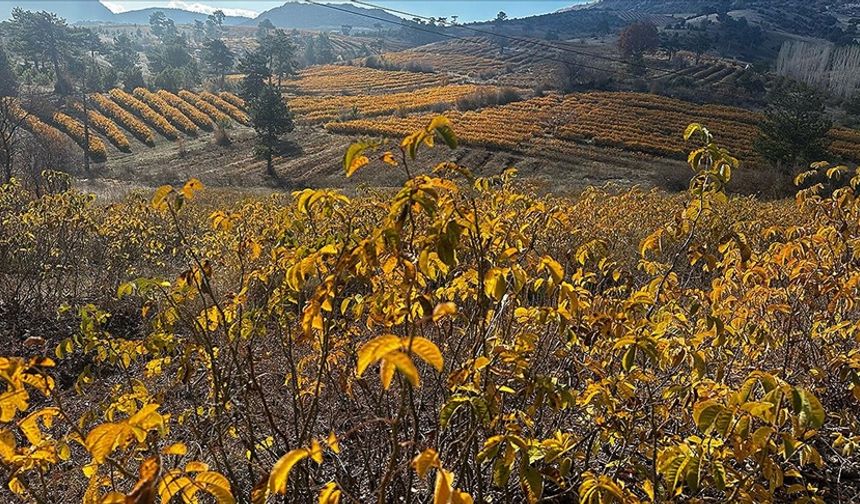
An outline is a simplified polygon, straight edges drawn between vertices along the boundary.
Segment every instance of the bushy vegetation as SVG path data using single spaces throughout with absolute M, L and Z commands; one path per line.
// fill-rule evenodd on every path
M 725 187 L 740 164 L 698 123 L 686 129 L 692 180 L 687 195 L 591 189 L 576 198 L 541 197 L 517 183 L 513 169 L 489 178 L 476 178 L 467 167 L 447 162 L 416 175 L 424 150 L 438 144 L 457 147 L 456 126 L 439 116 L 404 139 L 392 153 L 383 142 L 354 143 L 342 159 L 346 175 L 372 168 L 402 170 L 408 180 L 394 193 L 369 192 L 353 199 L 332 190 L 304 190 L 287 197 L 229 202 L 193 181 L 105 206 L 70 188 L 35 198 L 15 181 L 0 190 L 1 306 L 24 312 L 59 308 L 60 319 L 75 326 L 73 334 L 32 336 L 7 349 L 0 370 L 6 389 L 0 396 L 0 456 L 10 492 L 41 502 L 118 502 L 191 501 L 207 493 L 220 504 L 283 495 L 289 502 L 338 501 L 529 502 L 576 499 L 587 503 L 697 500 L 825 502 L 857 493 L 852 481 L 838 476 L 856 471 L 860 380 L 856 332 L 858 200 L 854 191 L 860 171 L 820 164 L 800 176 L 797 203 L 726 197 Z

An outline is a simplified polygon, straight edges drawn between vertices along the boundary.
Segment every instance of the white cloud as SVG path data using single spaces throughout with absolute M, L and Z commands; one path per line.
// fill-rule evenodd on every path
M 211 14 L 220 9 L 207 4 L 196 2 L 188 2 L 180 0 L 170 0 L 167 5 L 168 8 L 174 8 L 207 14 Z M 227 16 L 235 16 L 256 17 L 258 12 L 248 9 L 226 8 L 220 8 Z
M 105 0 L 101 0 L 101 3 L 111 11 L 114 13 L 121 13 L 130 10 L 125 6 L 118 2 L 111 1 Z

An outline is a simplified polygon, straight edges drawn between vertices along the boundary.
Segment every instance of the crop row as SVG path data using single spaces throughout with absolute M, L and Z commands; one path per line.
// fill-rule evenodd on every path
M 84 125 L 72 117 L 60 112 L 56 112 L 53 117 L 53 121 L 59 129 L 63 131 L 79 145 L 86 148 L 87 153 L 90 158 L 96 161 L 105 161 L 107 158 L 107 148 L 100 138 L 93 132 L 86 134 Z
M 123 127 L 127 131 L 143 143 L 149 146 L 154 146 L 154 137 L 150 128 L 142 121 L 110 99 L 100 94 L 94 94 L 90 96 L 92 101 L 101 112 Z
M 197 126 L 184 114 L 178 109 L 171 105 L 154 93 L 142 87 L 137 87 L 133 92 L 134 96 L 149 106 L 163 117 L 175 127 L 189 135 L 196 136 L 198 132 Z
M 439 104 L 449 105 L 454 103 L 460 98 L 485 88 L 475 85 L 448 85 L 417 90 L 412 92 L 396 93 L 377 96 L 370 95 L 354 96 L 300 96 L 289 100 L 290 109 L 304 120 L 310 122 L 329 121 L 337 118 L 345 113 L 366 116 L 389 114 L 396 112 L 412 112 L 430 109 Z
M 130 94 L 118 88 L 114 88 L 109 93 L 116 103 L 139 116 L 156 129 L 161 134 L 166 138 L 170 140 L 176 140 L 179 136 L 179 131 L 172 125 L 160 114 L 143 102 Z
M 296 94 L 381 94 L 407 91 L 424 87 L 439 86 L 447 83 L 447 78 L 441 74 L 398 71 L 387 71 L 364 67 L 337 65 L 327 65 L 323 66 L 312 67 L 301 72 L 298 79 L 283 83 L 284 91 Z
M 16 99 L 9 97 L 0 98 L 6 100 L 11 100 L 9 107 L 10 111 L 16 119 L 21 120 L 24 128 L 42 141 L 50 143 L 61 143 L 63 140 L 63 134 L 55 128 L 43 122 L 36 116 L 28 113 L 20 104 Z
M 752 145 L 759 132 L 757 125 L 762 116 L 741 109 L 719 106 L 702 106 L 648 94 L 595 92 L 570 94 L 566 96 L 548 95 L 506 105 L 464 113 L 451 111 L 444 114 L 458 125 L 458 135 L 463 143 L 500 149 L 540 151 L 533 148 L 535 138 L 547 137 L 569 142 L 650 154 L 663 157 L 684 158 L 690 147 L 677 135 L 691 122 L 703 122 L 716 133 L 718 142 L 726 146 L 736 155 L 754 165 L 762 161 Z M 347 134 L 370 134 L 388 136 L 402 136 L 428 121 L 429 115 L 402 118 L 392 117 L 327 123 L 326 128 L 333 132 Z M 832 130 L 830 136 L 834 140 L 830 151 L 851 161 L 860 158 L 860 133 L 845 128 Z
M 240 97 L 235 94 L 226 91 L 224 92 L 220 92 L 219 95 L 222 99 L 241 109 L 246 109 L 246 102 Z
M 185 116 L 196 124 L 199 128 L 210 132 L 214 126 L 212 119 L 209 116 L 178 96 L 166 90 L 159 90 L 157 93 L 158 97 L 182 112 Z
M 87 108 L 87 114 L 88 122 L 93 128 L 103 134 L 115 147 L 124 152 L 130 152 L 130 144 L 128 139 L 122 129 L 117 126 L 115 122 L 92 108 Z M 80 117 L 84 114 L 84 108 L 80 103 L 76 102 L 70 106 Z
M 243 125 L 250 126 L 250 117 L 238 107 L 216 95 L 205 91 L 198 94 L 198 96 L 222 112 L 230 116 L 234 120 Z
M 179 97 L 191 104 L 191 105 L 204 113 L 217 123 L 225 123 L 230 121 L 230 117 L 213 106 L 213 105 L 202 99 L 198 95 L 186 90 L 181 90 L 179 93 Z

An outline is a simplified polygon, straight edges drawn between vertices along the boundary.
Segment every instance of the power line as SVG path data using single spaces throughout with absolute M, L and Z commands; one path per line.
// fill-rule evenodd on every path
M 459 24 L 446 25 L 444 26 L 453 26 L 480 34 L 537 46 L 555 50 L 608 61 L 661 72 L 670 75 L 681 70 L 676 70 L 672 71 L 658 68 L 639 63 L 625 61 L 622 59 L 596 54 L 586 52 L 567 47 L 559 46 L 534 39 L 529 39 L 506 35 Z M 431 17 L 427 17 L 396 9 L 380 6 L 361 0 L 350 0 L 351 2 L 373 8 L 429 21 L 438 21 Z
M 384 18 L 341 8 L 331 4 L 321 3 L 311 0 L 303 0 L 307 3 L 358 16 L 376 20 L 382 22 L 396 25 L 450 39 L 463 41 L 470 43 L 480 44 L 480 42 L 470 38 L 453 35 L 425 28 L 419 25 L 414 24 L 408 24 L 405 20 L 398 22 Z M 550 61 L 558 62 L 568 66 L 578 67 L 627 77 L 627 75 L 618 71 L 593 66 L 558 58 L 536 54 L 532 54 L 535 58 Z M 667 75 L 675 72 L 667 73 Z

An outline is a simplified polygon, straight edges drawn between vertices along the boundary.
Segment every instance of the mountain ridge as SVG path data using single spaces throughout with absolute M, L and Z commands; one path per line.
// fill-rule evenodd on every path
M 241 16 L 227 16 L 223 22 L 227 25 L 255 26 L 265 19 L 270 20 L 276 27 L 291 29 L 340 29 L 342 25 L 349 25 L 355 28 L 371 29 L 379 21 L 366 16 L 385 19 L 389 22 L 402 22 L 401 18 L 380 9 L 371 9 L 345 4 L 336 4 L 337 9 L 329 8 L 317 5 L 288 1 L 282 5 L 263 12 L 254 18 Z M 70 24 L 93 23 L 128 24 L 147 24 L 152 13 L 160 11 L 179 25 L 192 24 L 196 21 L 205 21 L 208 14 L 175 8 L 151 7 L 114 13 L 98 0 L 0 0 L 0 20 L 9 18 L 14 7 L 20 7 L 32 11 L 50 11 L 67 20 Z

